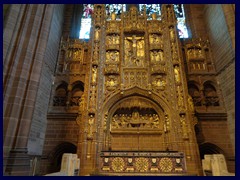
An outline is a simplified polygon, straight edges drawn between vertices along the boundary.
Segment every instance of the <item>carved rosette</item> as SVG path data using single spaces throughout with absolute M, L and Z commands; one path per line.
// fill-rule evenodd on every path
M 93 127 L 95 119 L 93 115 L 90 115 L 88 120 L 87 131 L 87 138 L 88 140 L 92 140 L 93 139 L 93 135 L 94 131 Z
M 159 166 L 162 172 L 171 172 L 173 169 L 173 164 L 171 159 L 169 158 L 161 158 L 161 160 L 159 162 Z
M 136 158 L 135 162 L 136 170 L 140 172 L 147 172 L 149 168 L 149 162 L 147 158 Z
M 125 162 L 124 162 L 123 158 L 117 157 L 112 160 L 112 164 L 111 165 L 114 172 L 122 172 L 123 171 L 125 166 Z

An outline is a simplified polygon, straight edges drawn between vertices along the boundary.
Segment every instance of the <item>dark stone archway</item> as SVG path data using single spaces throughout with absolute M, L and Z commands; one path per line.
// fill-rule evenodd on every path
M 224 151 L 222 149 L 215 145 L 211 143 L 210 143 L 206 142 L 208 143 L 204 143 L 200 145 L 199 146 L 200 155 L 201 159 L 204 159 L 204 155 L 209 154 L 221 154 L 225 155 Z
M 62 156 L 65 153 L 71 153 L 75 154 L 77 151 L 77 147 L 73 144 L 69 142 L 64 142 L 55 147 L 53 151 L 52 152 L 51 154 L 50 152 L 51 160 L 50 158 L 51 164 L 51 173 L 57 172 L 60 171 L 61 166 Z

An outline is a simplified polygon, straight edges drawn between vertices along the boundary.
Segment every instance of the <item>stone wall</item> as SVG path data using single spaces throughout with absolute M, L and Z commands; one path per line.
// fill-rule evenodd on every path
M 204 4 L 192 4 L 190 5 L 185 5 L 186 16 L 187 26 L 189 26 L 189 30 L 191 35 L 190 38 L 205 38 L 207 34 L 205 26 L 204 17 L 204 11 L 203 13 Z
M 51 24 L 49 37 L 44 58 L 44 62 L 41 73 L 41 77 L 37 94 L 37 98 L 35 103 L 35 107 L 32 121 L 28 144 L 28 154 L 35 155 L 41 155 L 42 153 L 47 123 L 47 115 L 48 107 L 50 96 L 51 89 L 55 68 L 57 62 L 59 45 L 61 35 L 62 31 L 63 21 L 64 5 L 55 5 L 54 8 L 53 16 Z
M 77 125 L 75 120 L 71 119 L 64 119 L 66 120 L 60 119 L 48 119 L 47 129 L 45 138 L 44 149 L 38 173 L 39 174 L 43 175 L 59 171 L 56 160 L 58 160 L 54 157 L 57 157 L 57 151 L 56 147 L 57 147 L 62 144 L 67 142 L 72 144 L 75 145 L 77 144 L 79 126 Z M 66 152 L 69 150 L 68 147 L 65 147 L 65 152 L 64 151 L 63 149 L 60 153 L 60 154 L 65 153 L 72 153 L 74 152 Z
M 228 128 L 225 128 L 228 126 L 227 121 L 221 120 L 201 120 L 199 123 L 202 129 L 202 133 L 204 141 L 205 142 L 213 144 L 217 146 L 222 150 L 223 150 L 227 162 L 228 168 L 230 172 L 234 172 L 235 168 L 234 166 L 234 162 L 232 162 L 233 148 L 231 143 L 229 140 L 229 132 Z
M 235 23 L 234 16 L 235 14 L 233 6 L 229 4 L 219 5 L 205 5 L 204 13 L 205 15 L 206 28 L 208 33 L 212 48 L 215 65 L 217 73 L 217 78 L 219 82 L 228 116 L 229 131 L 231 135 L 231 141 L 235 150 L 235 69 Z

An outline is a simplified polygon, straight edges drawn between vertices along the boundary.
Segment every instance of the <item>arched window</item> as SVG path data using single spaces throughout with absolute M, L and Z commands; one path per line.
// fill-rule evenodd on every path
M 67 97 L 67 88 L 68 84 L 66 82 L 62 82 L 56 89 L 55 92 L 55 96 L 53 98 L 53 106 L 64 106 L 66 105 Z
M 188 38 L 188 33 L 186 25 L 185 16 L 184 8 L 183 4 L 174 4 L 174 9 L 177 20 L 177 26 L 179 33 L 179 38 Z
M 185 17 L 185 13 L 183 4 L 173 4 L 175 13 L 177 20 L 177 26 L 179 34 L 179 38 L 188 38 L 188 33 L 186 25 Z M 151 19 L 151 14 L 153 13 L 157 13 L 158 20 L 159 18 L 160 20 L 161 12 L 161 4 L 139 4 L 139 9 L 141 13 L 144 9 L 144 5 L 146 9 L 146 13 L 148 17 L 148 19 Z
M 159 20 L 160 18 L 161 13 L 160 4 L 139 4 L 139 8 L 140 12 L 143 12 L 144 10 L 144 6 L 146 9 L 146 13 L 148 17 L 148 19 L 151 19 L 151 15 L 152 13 L 156 13 Z
M 93 4 L 83 4 L 83 14 L 81 20 L 81 26 L 79 39 L 89 39 L 90 35 L 91 21 L 92 16 L 93 12 Z
M 107 19 L 110 20 L 111 14 L 112 12 L 116 12 L 114 13 L 118 16 L 116 16 L 116 20 L 120 19 L 121 14 L 126 11 L 126 4 L 106 4 L 105 6 Z

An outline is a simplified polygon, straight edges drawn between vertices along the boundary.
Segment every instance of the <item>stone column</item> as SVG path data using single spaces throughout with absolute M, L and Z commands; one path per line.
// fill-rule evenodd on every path
M 35 4 L 31 5 L 11 5 L 8 16 L 6 19 L 4 31 L 4 113 L 4 141 L 3 145 L 4 167 L 4 175 L 29 175 L 30 167 L 30 159 L 27 148 L 35 106 L 41 75 L 48 38 L 54 8 L 52 7 L 55 5 L 39 5 Z

